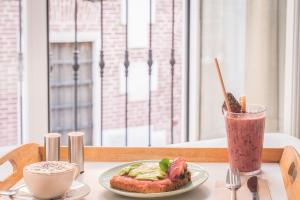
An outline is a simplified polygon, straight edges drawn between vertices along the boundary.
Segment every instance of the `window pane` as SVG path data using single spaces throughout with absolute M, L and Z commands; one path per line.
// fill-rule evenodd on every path
M 242 95 L 247 95 L 247 104 L 261 104 L 267 106 L 266 128 L 266 132 L 279 132 L 279 127 L 280 119 L 282 119 L 279 114 L 280 104 L 280 85 L 285 84 L 280 81 L 283 75 L 279 73 L 284 67 L 285 23 L 285 7 L 286 1 L 266 1 L 263 3 L 258 0 L 249 1 L 243 0 L 231 0 L 227 1 L 209 0 L 204 0 L 202 7 L 202 19 L 201 23 L 202 33 L 202 43 L 201 50 L 202 54 L 201 67 L 201 138 L 225 137 L 225 124 L 221 109 L 224 98 L 213 61 L 218 56 L 227 91 L 232 92 L 237 99 Z
M 19 33 L 19 1 L 14 1 L 0 0 L 0 70 L 0 146 L 7 146 L 14 145 L 18 144 L 19 139 L 20 127 L 20 93 L 19 86 L 20 82 L 19 69 L 19 40 L 20 42 Z
M 74 106 L 74 83 L 73 78 L 74 76 L 72 72 L 73 60 L 73 54 L 72 54 L 74 47 L 73 43 L 51 43 L 50 50 L 51 59 L 50 70 L 50 100 L 51 132 L 57 132 L 62 133 L 71 132 L 74 128 L 73 108 Z M 92 144 L 92 121 L 93 99 L 92 88 L 93 84 L 92 79 L 92 54 L 91 43 L 86 42 L 84 43 L 79 43 L 79 47 L 81 58 L 79 62 L 80 66 L 79 72 L 78 89 L 79 96 L 78 101 L 78 128 L 83 131 L 86 135 L 85 139 L 87 144 Z M 63 143 L 66 143 L 66 137 L 63 137 Z
M 74 84 L 72 67 L 74 46 L 74 1 L 66 0 L 49 0 L 49 23 L 50 57 L 51 69 L 49 74 L 51 82 L 50 98 L 51 116 L 51 131 L 65 133 L 74 130 Z M 103 83 L 103 144 L 107 146 L 125 146 L 125 80 L 124 61 L 125 39 L 125 17 L 126 5 L 123 0 L 104 1 L 103 16 L 104 28 L 104 59 L 105 63 Z M 128 91 L 128 146 L 148 146 L 148 66 L 149 28 L 149 0 L 129 0 L 129 10 L 130 8 L 128 31 L 129 62 Z M 79 116 L 80 130 L 85 131 L 88 144 L 100 144 L 100 76 L 99 69 L 100 39 L 100 4 L 98 0 L 93 2 L 78 0 L 78 38 L 80 50 L 79 57 L 80 62 L 79 77 L 83 85 L 78 87 L 79 105 L 85 105 L 80 109 Z M 170 126 L 171 104 L 171 76 L 170 57 L 171 51 L 172 1 L 153 0 L 152 24 L 153 30 L 152 40 L 153 54 L 152 78 L 151 145 L 163 145 L 170 142 L 171 134 Z M 174 142 L 181 142 L 182 117 L 183 71 L 183 37 L 184 5 L 182 0 L 177 0 L 175 7 L 175 55 L 174 96 Z M 66 82 L 70 85 L 57 86 Z M 67 108 L 62 108 L 65 104 L 70 106 Z

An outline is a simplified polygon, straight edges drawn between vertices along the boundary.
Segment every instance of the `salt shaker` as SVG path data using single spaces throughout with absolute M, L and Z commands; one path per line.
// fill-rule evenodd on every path
M 60 142 L 61 134 L 57 133 L 49 133 L 44 136 L 44 142 L 45 156 L 45 160 L 48 161 L 59 161 L 60 159 Z
M 84 137 L 84 133 L 82 132 L 70 132 L 72 133 L 68 133 L 68 154 L 69 162 L 77 164 L 80 170 L 80 174 L 84 172 L 84 143 L 83 139 Z

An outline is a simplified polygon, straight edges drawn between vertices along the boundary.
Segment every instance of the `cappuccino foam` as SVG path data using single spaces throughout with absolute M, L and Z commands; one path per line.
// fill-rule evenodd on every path
M 71 163 L 66 162 L 62 161 L 44 161 L 42 162 L 34 163 L 30 165 L 25 167 L 25 170 L 30 172 L 33 173 L 54 174 L 57 173 L 65 172 L 73 169 L 74 167 L 75 166 Z

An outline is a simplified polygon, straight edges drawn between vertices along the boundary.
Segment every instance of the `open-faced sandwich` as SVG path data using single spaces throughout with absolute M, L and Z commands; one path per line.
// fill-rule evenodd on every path
M 177 158 L 172 161 L 168 159 L 163 159 L 159 162 L 155 163 L 150 163 L 146 162 L 144 163 L 140 162 L 134 163 L 120 170 L 118 175 L 113 176 L 110 181 L 110 184 L 112 188 L 118 189 L 130 192 L 145 193 L 157 193 L 171 191 L 175 190 L 187 184 L 191 181 L 191 174 L 188 170 L 186 161 L 182 158 Z

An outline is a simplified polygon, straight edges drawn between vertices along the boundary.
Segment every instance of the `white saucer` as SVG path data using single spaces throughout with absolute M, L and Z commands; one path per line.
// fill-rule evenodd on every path
M 75 200 L 80 199 L 84 197 L 90 193 L 90 187 L 87 185 L 78 181 L 74 181 L 71 186 L 69 190 L 63 196 L 54 200 Z M 20 189 L 16 195 L 14 195 L 14 198 L 18 199 L 31 200 L 38 200 L 38 199 L 32 196 L 32 195 L 26 186 Z

